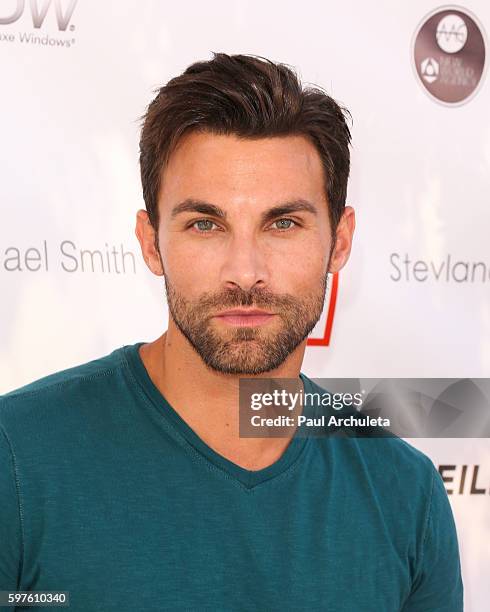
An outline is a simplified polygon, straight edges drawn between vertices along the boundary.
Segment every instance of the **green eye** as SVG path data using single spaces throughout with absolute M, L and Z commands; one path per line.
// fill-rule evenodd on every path
M 292 219 L 284 218 L 285 219 L 280 219 L 274 222 L 274 224 L 277 224 L 277 229 L 281 230 L 285 230 L 289 229 L 295 224 L 293 220 Z
M 215 224 L 211 220 L 207 219 L 202 219 L 197 221 L 192 225 L 199 231 L 206 232 L 210 231 Z

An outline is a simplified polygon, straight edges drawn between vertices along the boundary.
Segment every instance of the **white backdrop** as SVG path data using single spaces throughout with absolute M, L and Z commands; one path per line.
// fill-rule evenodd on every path
M 467 103 L 449 107 L 428 96 L 419 82 L 412 59 L 412 41 L 421 21 L 439 5 L 428 0 L 367 2 L 222 0 L 163 2 L 152 0 L 39 0 L 35 2 L 0 0 L 1 153 L 0 300 L 0 394 L 44 375 L 97 357 L 125 344 L 156 339 L 167 326 L 163 284 L 144 267 L 134 233 L 136 209 L 143 208 L 138 167 L 139 117 L 153 96 L 153 90 L 198 59 L 209 59 L 212 51 L 259 54 L 297 67 L 304 81 L 319 84 L 350 110 L 354 118 L 352 164 L 348 203 L 356 209 L 357 225 L 351 259 L 338 278 L 338 291 L 329 345 L 309 346 L 302 371 L 316 377 L 488 377 L 490 373 L 490 251 L 487 243 L 490 226 L 490 89 L 484 74 L 478 91 Z M 457 482 L 467 465 L 466 486 L 450 494 L 461 544 L 466 611 L 487 611 L 490 592 L 490 440 L 409 440 L 425 452 Z M 480 0 L 464 4 L 486 31 L 490 28 L 490 3 Z M 482 262 L 473 280 L 463 280 L 464 265 Z M 413 268 L 417 260 L 429 270 L 425 281 Z M 324 336 L 323 323 L 313 332 L 316 338 Z M 477 471 L 472 493 L 471 477 Z

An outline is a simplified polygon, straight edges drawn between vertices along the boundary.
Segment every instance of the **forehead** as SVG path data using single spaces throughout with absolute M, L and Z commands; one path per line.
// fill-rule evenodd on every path
M 162 175 L 162 182 L 159 196 L 160 206 L 166 207 L 166 203 L 173 204 L 177 201 L 189 197 L 201 198 L 219 204 L 247 202 L 270 204 L 272 200 L 287 200 L 293 198 L 302 198 L 319 201 L 324 199 L 324 174 L 320 156 L 316 148 L 306 137 L 299 135 L 252 139 L 239 137 L 235 135 L 218 135 L 207 132 L 192 132 L 183 136 L 172 153 Z

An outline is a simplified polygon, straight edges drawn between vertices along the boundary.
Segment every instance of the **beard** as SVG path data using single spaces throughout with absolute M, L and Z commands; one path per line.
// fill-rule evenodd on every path
M 278 368 L 310 333 L 321 316 L 326 295 L 328 272 L 317 282 L 317 290 L 306 296 L 300 298 L 287 294 L 277 294 L 257 288 L 246 291 L 240 288 L 223 290 L 216 293 L 205 292 L 199 299 L 192 301 L 179 294 L 165 276 L 165 287 L 170 314 L 175 324 L 209 368 L 221 373 L 239 375 L 258 375 Z M 269 330 L 268 325 L 252 327 L 230 327 L 226 329 L 218 329 L 213 325 L 212 318 L 221 310 L 240 307 L 257 307 L 277 314 L 278 328 L 274 320 Z

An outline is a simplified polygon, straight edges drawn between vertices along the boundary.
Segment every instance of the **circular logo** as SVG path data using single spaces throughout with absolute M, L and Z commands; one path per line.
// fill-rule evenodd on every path
M 425 16 L 415 32 L 412 48 L 412 55 L 415 71 L 422 86 L 429 95 L 441 103 L 452 106 L 465 103 L 476 93 L 483 80 L 486 64 L 486 42 L 483 28 L 474 15 L 462 7 L 448 6 L 439 8 Z
M 461 50 L 464 46 L 467 40 L 468 32 L 465 21 L 459 15 L 452 13 L 445 16 L 437 23 L 436 34 L 437 43 L 442 50 L 448 53 L 455 53 Z

